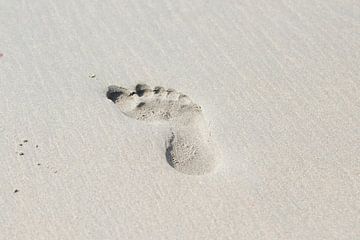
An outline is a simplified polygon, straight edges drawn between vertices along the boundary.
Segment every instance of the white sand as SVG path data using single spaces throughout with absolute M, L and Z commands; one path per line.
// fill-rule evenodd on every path
M 333 1 L 101 1 L 80 0 L 76 1 L 20 1 L 0 0 L 0 239 L 228 239 L 360 239 L 360 1 Z M 169 128 L 159 124 L 140 121 L 127 116 L 105 96 L 109 85 L 132 87 L 139 83 L 175 89 L 188 95 L 192 101 L 202 107 L 211 137 L 221 148 L 222 165 L 218 170 L 196 176 L 181 173 L 170 166 L 166 158 L 166 147 Z

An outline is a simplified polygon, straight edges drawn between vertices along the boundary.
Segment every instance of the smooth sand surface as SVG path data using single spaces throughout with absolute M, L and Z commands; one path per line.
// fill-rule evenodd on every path
M 0 239 L 45 239 L 307 239 L 360 239 L 360 1 L 162 1 L 83 0 L 73 1 L 21 1 L 0 0 Z M 174 89 L 189 96 L 191 102 L 201 107 L 201 116 L 206 122 L 204 129 L 138 120 L 135 112 L 125 112 L 106 96 L 110 85 L 134 89 L 138 83 Z M 214 155 L 202 147 L 209 138 L 216 144 L 214 161 L 222 162 L 216 171 L 205 166 Z M 192 156 L 183 146 L 195 149 L 196 164 L 176 169 L 176 163 Z M 170 108 L 167 102 L 157 105 L 147 99 L 155 113 Z M 172 162 L 175 155 L 182 157 Z M 193 175 L 185 174 L 188 168 Z

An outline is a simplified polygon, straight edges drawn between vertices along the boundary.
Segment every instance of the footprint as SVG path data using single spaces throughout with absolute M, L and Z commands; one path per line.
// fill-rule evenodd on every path
M 161 87 L 156 87 L 152 90 L 148 85 L 138 84 L 135 89 L 135 91 L 131 91 L 125 88 L 114 86 L 108 86 L 107 98 L 114 102 L 124 114 L 131 118 L 149 122 L 162 122 L 169 125 L 169 137 L 166 141 L 166 157 L 169 164 L 175 169 L 183 173 L 193 175 L 202 175 L 214 171 L 218 163 L 216 156 L 217 151 L 213 142 L 200 106 L 192 102 L 189 97 L 175 90 L 171 89 L 166 90 Z

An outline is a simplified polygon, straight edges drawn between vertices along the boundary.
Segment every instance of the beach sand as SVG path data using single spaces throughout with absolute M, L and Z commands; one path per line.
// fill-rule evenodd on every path
M 70 1 L 0 1 L 0 239 L 45 239 L 317 239 L 360 239 L 360 3 L 356 1 L 263 1 L 117 1 L 113 0 L 93 1 L 88 0 Z

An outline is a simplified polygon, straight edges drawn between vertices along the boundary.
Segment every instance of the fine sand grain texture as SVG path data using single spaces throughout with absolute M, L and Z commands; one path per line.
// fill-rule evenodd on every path
M 217 1 L 147 0 L 141 1 L 119 0 L 58 0 L 0 0 L 0 240 L 33 240 L 200 239 L 353 240 L 360 238 L 360 2 L 355 0 L 261 0 Z

